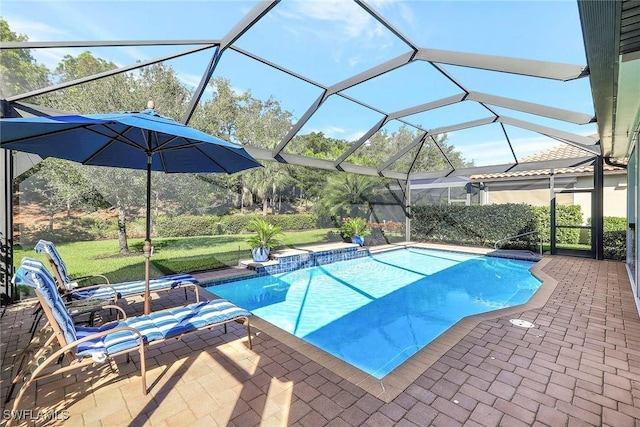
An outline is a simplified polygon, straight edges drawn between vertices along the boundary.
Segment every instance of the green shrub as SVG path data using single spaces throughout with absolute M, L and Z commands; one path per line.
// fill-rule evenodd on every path
M 251 221 L 255 219 L 266 219 L 270 223 L 286 231 L 307 230 L 318 228 L 318 220 L 316 215 L 310 214 L 293 214 L 271 215 L 264 216 L 255 214 L 243 215 L 224 216 L 220 218 L 220 226 L 223 234 L 240 234 L 249 232 L 248 226 Z
M 35 244 L 38 240 L 43 239 L 58 242 L 89 241 L 94 240 L 117 237 L 117 224 L 115 219 L 104 219 L 99 217 L 88 216 L 74 217 L 68 219 L 55 220 L 53 231 L 48 226 L 24 227 L 21 230 L 21 243 L 28 245 Z
M 619 260 L 621 261 L 626 260 L 626 231 L 618 230 L 616 231 L 604 231 L 603 236 L 603 250 L 605 259 Z
M 521 204 L 504 204 L 500 205 L 451 206 L 445 205 L 417 206 L 413 208 L 412 235 L 414 240 L 461 244 L 492 247 L 499 239 L 533 231 L 540 231 L 544 242 L 550 242 L 550 216 L 548 207 L 537 207 Z M 622 260 L 626 259 L 626 235 L 627 223 L 625 218 L 613 217 L 603 217 L 604 226 L 603 243 L 605 259 Z M 557 225 L 582 225 L 582 215 L 579 206 L 558 206 L 557 211 Z M 537 250 L 539 235 L 530 235 L 500 243 L 501 248 Z M 581 229 L 567 229 L 557 228 L 557 244 L 579 244 Z
M 612 231 L 627 231 L 627 219 L 623 217 L 616 217 L 604 216 L 603 219 L 603 228 L 605 232 Z
M 229 216 L 225 215 L 220 218 L 220 227 L 222 231 L 222 234 L 238 234 L 247 233 L 248 231 L 247 226 L 252 219 L 260 217 L 256 215 L 231 215 Z
M 348 217 L 343 219 L 342 225 L 339 230 L 343 238 L 350 238 L 356 236 L 366 236 L 370 234 L 367 221 L 363 218 L 356 217 L 352 218 Z
M 583 225 L 583 219 L 580 206 L 572 206 L 560 205 L 556 207 L 556 225 Z M 542 234 L 543 242 L 550 243 L 550 207 L 533 207 L 538 225 L 538 229 Z M 556 233 L 556 243 L 561 244 L 575 244 L 579 243 L 581 230 L 579 229 L 561 228 L 557 228 Z
M 269 223 L 288 231 L 309 230 L 318 228 L 318 220 L 316 215 L 310 214 L 289 214 L 264 216 L 257 214 L 241 215 L 231 215 L 217 216 L 207 215 L 203 216 L 183 215 L 171 217 L 167 216 L 161 216 L 155 219 L 154 230 L 158 237 L 178 237 L 201 236 L 227 234 L 243 234 L 249 232 L 249 223 L 255 219 L 267 219 Z
M 282 240 L 280 238 L 283 234 L 281 228 L 270 223 L 262 218 L 253 218 L 248 225 L 248 229 L 253 233 L 247 241 L 252 248 L 259 247 L 272 249 L 283 244 Z
M 155 219 L 154 224 L 154 230 L 156 235 L 160 237 L 179 237 L 202 236 L 218 234 L 216 224 L 220 221 L 219 217 L 207 215 L 205 216 L 182 215 L 173 217 L 165 216 L 160 216 Z
M 419 240 L 443 242 L 492 247 L 500 239 L 536 230 L 537 226 L 535 214 L 531 206 L 523 204 L 506 204 L 502 205 L 481 205 L 465 206 L 443 205 L 417 206 L 413 208 L 412 233 L 413 239 Z M 529 235 L 516 240 L 504 242 L 503 247 L 535 247 L 536 236 Z
M 627 224 L 627 219 L 623 217 L 605 217 L 603 219 L 603 250 L 605 259 L 609 259 L 622 261 L 626 260 Z

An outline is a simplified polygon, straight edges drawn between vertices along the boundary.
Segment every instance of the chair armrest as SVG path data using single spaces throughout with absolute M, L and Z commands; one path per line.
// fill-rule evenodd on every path
M 33 378 L 37 377 L 38 373 L 52 361 L 57 359 L 61 355 L 83 343 L 97 338 L 118 332 L 129 331 L 137 335 L 140 341 L 138 347 L 142 349 L 144 348 L 144 338 L 138 330 L 132 327 L 126 326 L 121 326 L 116 328 L 95 333 L 84 337 L 66 345 L 60 348 L 49 356 L 43 363 L 39 364 L 35 370 L 31 373 Z
M 114 295 L 112 299 L 115 301 L 119 298 L 117 290 L 111 285 L 107 284 L 100 284 L 96 285 L 92 285 L 68 291 L 62 296 L 65 297 L 72 297 L 73 294 L 76 293 L 82 292 L 87 290 L 103 288 L 104 287 L 110 288 Z
M 127 319 L 127 315 L 123 308 L 115 304 L 111 304 L 112 300 L 94 299 L 88 298 L 90 299 L 78 300 L 74 300 L 64 303 L 70 315 L 73 317 L 95 311 L 107 309 L 116 309 L 118 313 L 117 321 Z M 91 304 L 86 303 L 92 301 L 94 302 Z M 122 319 L 118 316 L 122 314 Z M 104 302 L 99 304 L 100 301 Z
M 76 282 L 85 281 L 92 278 L 100 278 L 105 281 L 104 282 L 103 284 L 105 284 L 109 285 L 110 283 L 109 279 L 105 276 L 100 274 L 95 275 L 83 276 L 78 278 L 74 278 L 73 281 Z
M 120 313 L 122 313 L 122 318 L 121 320 L 118 316 L 115 321 L 125 320 L 127 319 L 127 315 L 123 308 L 117 305 L 113 304 L 108 304 L 110 305 L 105 305 L 101 308 L 106 309 L 115 309 Z

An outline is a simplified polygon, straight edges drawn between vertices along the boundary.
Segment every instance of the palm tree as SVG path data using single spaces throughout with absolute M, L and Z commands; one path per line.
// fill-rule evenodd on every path
M 286 170 L 279 163 L 265 163 L 264 167 L 254 169 L 245 173 L 245 185 L 254 194 L 263 201 L 263 215 L 266 216 L 269 203 L 269 200 L 274 201 L 280 191 L 288 182 L 290 178 Z
M 321 202 L 332 216 L 365 217 L 370 210 L 370 201 L 375 194 L 376 187 L 378 183 L 378 179 L 369 176 L 346 173 L 330 176 L 326 190 Z

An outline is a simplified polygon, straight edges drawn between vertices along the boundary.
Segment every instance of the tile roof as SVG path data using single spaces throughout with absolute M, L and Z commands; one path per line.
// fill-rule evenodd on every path
M 523 163 L 578 158 L 583 158 L 589 155 L 587 152 L 577 147 L 567 144 L 562 144 L 520 159 L 519 164 Z M 469 176 L 471 180 L 481 180 L 507 178 L 513 178 L 543 176 L 549 176 L 549 169 L 539 169 L 537 170 L 530 170 L 473 175 Z M 558 168 L 554 169 L 554 174 L 580 174 L 593 172 L 593 166 L 588 165 L 574 167 Z M 624 168 L 609 165 L 605 163 L 603 167 L 604 171 L 624 171 Z

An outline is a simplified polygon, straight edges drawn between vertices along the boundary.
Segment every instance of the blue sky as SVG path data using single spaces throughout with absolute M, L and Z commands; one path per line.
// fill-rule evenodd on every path
M 584 65 L 585 61 L 576 1 L 413 1 L 375 0 L 367 3 L 418 47 L 505 56 Z M 320 84 L 328 86 L 410 51 L 408 46 L 351 2 L 326 0 L 318 1 L 284 0 L 236 43 L 238 47 L 281 65 Z M 3 0 L 0 13 L 14 32 L 27 35 L 31 41 L 194 39 L 220 39 L 257 3 L 250 1 L 52 1 Z M 564 83 L 444 65 L 446 70 L 468 89 L 593 114 L 588 78 Z M 458 89 L 426 62 L 415 62 L 390 74 L 349 89 L 344 93 L 386 112 L 391 112 L 459 93 Z M 214 75 L 229 78 L 237 91 L 251 90 L 254 97 L 265 99 L 272 96 L 298 119 L 321 92 L 317 87 L 262 65 L 235 52 L 226 51 Z M 380 119 L 380 115 L 339 98 L 330 98 L 302 131 L 321 131 L 332 137 L 354 140 Z M 497 124 L 468 131 L 451 133 L 448 140 L 480 165 L 509 161 L 509 148 Z M 410 122 L 432 129 L 488 116 L 487 111 L 473 103 L 464 102 L 458 105 L 408 118 Z M 123 66 L 186 49 L 181 47 L 90 48 L 93 54 Z M 201 53 L 169 62 L 185 84 L 195 86 L 209 59 L 209 53 Z M 510 136 L 521 157 L 558 143 L 532 132 L 509 128 Z M 595 125 L 575 126 L 511 111 L 498 111 L 505 115 L 586 135 L 595 133 Z M 33 51 L 35 59 L 53 69 L 65 53 L 75 55 L 87 49 L 44 49 Z M 392 130 L 400 124 L 392 122 L 387 129 Z

